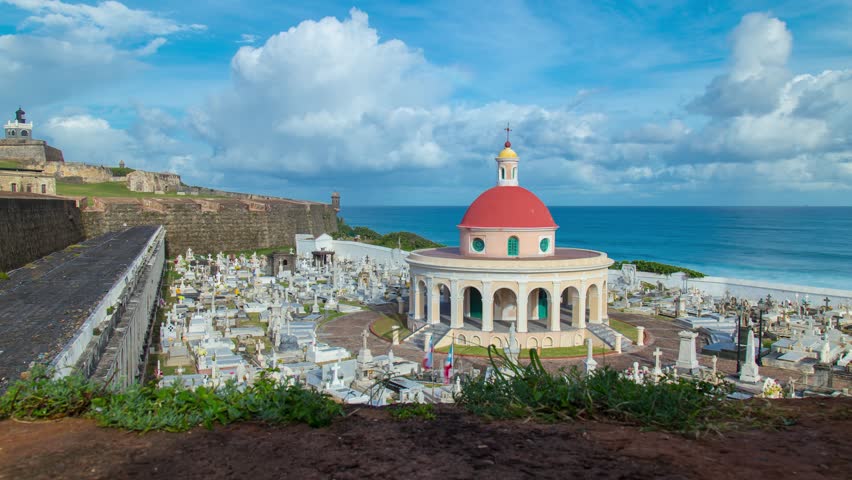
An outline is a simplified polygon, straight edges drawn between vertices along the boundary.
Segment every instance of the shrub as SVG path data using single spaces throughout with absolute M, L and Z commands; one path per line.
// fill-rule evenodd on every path
M 436 416 L 435 410 L 433 404 L 425 404 L 415 403 L 413 404 L 402 404 L 391 408 L 390 411 L 392 417 L 397 420 L 419 419 L 422 420 L 434 420 Z
M 10 280 L 9 279 L 9 277 L 7 273 L 0 271 L 0 281 Z
M 287 423 L 305 423 L 313 427 L 328 426 L 335 418 L 343 415 L 343 408 L 324 395 L 296 386 L 288 386 L 277 382 L 264 371 L 252 385 L 243 387 L 230 382 L 218 389 L 203 387 L 189 390 L 180 385 L 162 388 L 134 385 L 121 392 L 105 389 L 78 375 L 56 378 L 44 367 L 35 367 L 27 379 L 16 382 L 0 399 L 0 418 L 37 419 L 51 419 L 69 416 L 85 416 L 94 418 L 99 425 L 139 431 L 161 430 L 170 431 L 183 431 L 202 425 L 209 428 L 218 423 L 223 425 L 238 421 L 257 420 L 272 424 Z
M 92 382 L 80 376 L 71 376 L 55 378 L 47 368 L 41 365 L 37 365 L 30 371 L 25 379 L 18 381 L 10 387 L 0 399 L 0 419 L 9 417 L 28 420 L 41 419 L 54 419 L 69 416 L 78 416 L 84 414 L 89 408 L 93 398 L 99 390 L 98 386 Z
M 472 413 L 492 418 L 535 418 L 546 421 L 555 421 L 584 417 L 613 419 L 666 430 L 696 433 L 719 428 L 726 421 L 744 415 L 743 404 L 726 400 L 726 395 L 731 390 L 723 383 L 719 385 L 703 381 L 667 378 L 655 384 L 639 384 L 610 368 L 600 369 L 586 376 L 575 367 L 552 374 L 546 371 L 536 353 L 532 350 L 530 365 L 524 366 L 511 363 L 492 346 L 488 351 L 495 372 L 494 379 L 477 378 L 465 382 L 457 401 Z M 498 371 L 497 357 L 507 372 Z

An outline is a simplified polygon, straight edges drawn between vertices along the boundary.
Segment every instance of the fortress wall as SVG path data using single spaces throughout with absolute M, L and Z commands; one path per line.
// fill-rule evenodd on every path
M 73 200 L 32 196 L 17 196 L 10 194 L 0 197 L 0 271 L 6 271 L 20 267 L 30 262 L 83 240 L 83 225 L 80 211 Z
M 100 183 L 112 181 L 113 176 L 111 169 L 101 166 L 97 166 L 80 163 L 68 162 L 70 163 L 49 162 L 43 165 L 45 174 L 52 175 L 59 179 L 65 177 L 78 177 L 82 179 L 83 183 Z
M 0 160 L 18 160 L 25 163 L 42 165 L 46 162 L 47 158 L 46 152 L 47 148 L 44 141 L 34 140 L 12 140 L 2 139 L 0 143 Z
M 337 231 L 336 211 L 328 204 L 277 200 L 197 199 L 171 198 L 167 199 L 98 199 L 93 199 L 82 213 L 86 236 L 91 237 L 130 226 L 157 224 L 163 225 L 167 232 L 168 256 L 174 256 L 190 248 L 199 253 L 245 250 L 295 244 L 295 234 L 302 233 L 318 234 Z
M 152 193 L 157 191 L 170 192 L 174 192 L 178 190 L 181 185 L 181 179 L 179 175 L 172 173 L 160 173 L 137 170 L 128 174 L 126 177 L 127 186 L 129 190 L 137 192 L 147 192 Z

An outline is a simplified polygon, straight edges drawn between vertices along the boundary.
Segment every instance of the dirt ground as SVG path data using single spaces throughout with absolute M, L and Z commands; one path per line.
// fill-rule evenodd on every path
M 852 399 L 776 400 L 778 407 L 799 418 L 796 424 L 781 431 L 753 430 L 708 435 L 696 440 L 674 434 L 642 431 L 634 426 L 585 421 L 555 424 L 515 421 L 487 422 L 465 413 L 460 407 L 440 407 L 437 420 L 393 420 L 385 409 L 349 408 L 349 415 L 327 428 L 315 429 L 302 425 L 273 427 L 256 424 L 243 424 L 179 433 L 133 433 L 97 427 L 92 421 L 75 419 L 40 423 L 0 422 L 0 479 L 30 479 L 203 478 L 207 480 L 231 478 L 342 478 L 541 478 L 649 479 L 790 478 L 850 478 L 852 459 Z

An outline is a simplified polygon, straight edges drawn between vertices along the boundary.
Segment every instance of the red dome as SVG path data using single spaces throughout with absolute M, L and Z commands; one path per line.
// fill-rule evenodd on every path
M 517 186 L 496 186 L 484 192 L 471 204 L 458 227 L 476 228 L 558 228 L 548 209 L 535 194 L 524 188 Z

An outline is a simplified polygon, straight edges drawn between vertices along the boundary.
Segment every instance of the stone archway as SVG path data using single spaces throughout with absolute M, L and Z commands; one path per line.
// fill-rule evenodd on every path
M 418 320 L 422 320 L 427 318 L 428 308 L 428 291 L 426 283 L 420 279 L 417 283 L 417 287 L 415 303 L 415 318 Z
M 527 303 L 527 310 L 528 328 L 532 324 L 545 330 L 549 330 L 550 310 L 550 296 L 547 290 L 543 288 L 535 288 L 529 292 Z
M 483 299 L 480 290 L 473 286 L 469 286 L 463 289 L 464 306 L 463 313 L 463 317 L 466 318 L 473 319 L 481 321 L 483 317 Z
M 449 284 L 442 281 L 434 281 L 432 288 L 430 306 L 433 310 L 430 314 L 430 319 L 432 323 L 440 323 L 442 316 L 450 317 L 452 303 L 451 292 Z
M 518 317 L 518 310 L 517 297 L 514 291 L 508 288 L 500 288 L 493 293 L 493 318 L 495 322 L 516 322 Z
M 585 303 L 580 295 L 579 290 L 573 286 L 568 286 L 562 290 L 560 310 L 563 310 L 571 316 L 571 326 L 574 328 L 585 328 Z

